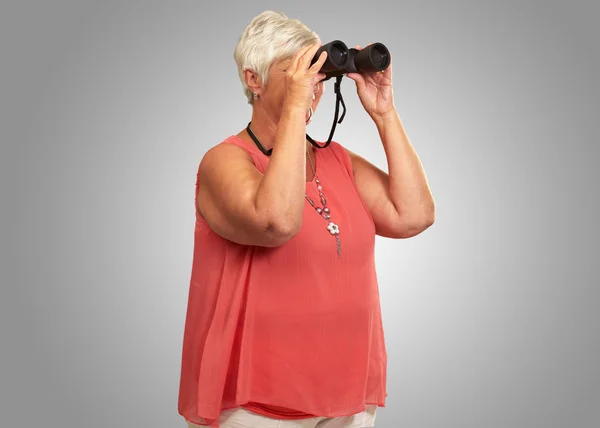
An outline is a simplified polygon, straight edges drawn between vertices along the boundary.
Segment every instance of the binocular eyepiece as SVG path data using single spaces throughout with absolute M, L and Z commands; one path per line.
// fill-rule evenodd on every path
M 390 53 L 386 46 L 378 42 L 370 45 L 360 50 L 353 48 L 348 48 L 346 44 L 340 40 L 334 40 L 320 47 L 311 62 L 311 65 L 315 63 L 323 51 L 327 51 L 327 58 L 320 71 L 326 74 L 324 80 L 350 73 L 359 73 L 383 71 L 389 67 L 391 60 Z

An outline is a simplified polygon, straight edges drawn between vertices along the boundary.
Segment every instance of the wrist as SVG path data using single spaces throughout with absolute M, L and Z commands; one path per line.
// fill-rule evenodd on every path
M 401 123 L 399 115 L 396 109 L 392 108 L 390 111 L 380 114 L 372 114 L 372 118 L 378 128 L 384 128 L 390 126 L 395 126 Z
M 292 117 L 299 116 L 303 117 L 306 115 L 307 109 L 302 106 L 297 104 L 290 101 L 284 101 L 282 108 L 282 115 L 287 115 L 285 116 Z

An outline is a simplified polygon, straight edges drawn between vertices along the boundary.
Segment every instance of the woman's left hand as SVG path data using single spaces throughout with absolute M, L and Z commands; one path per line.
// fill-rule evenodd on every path
M 373 120 L 385 119 L 388 116 L 394 113 L 395 109 L 392 86 L 392 63 L 390 57 L 390 65 L 382 72 L 354 73 L 348 73 L 347 77 L 355 81 L 358 96 L 364 108 Z M 355 49 L 361 50 L 361 46 L 355 46 Z

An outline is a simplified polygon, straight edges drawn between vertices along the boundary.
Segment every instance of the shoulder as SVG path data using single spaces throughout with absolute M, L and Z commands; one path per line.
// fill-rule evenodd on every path
M 216 157 L 225 156 L 236 153 L 241 154 L 245 153 L 249 156 L 249 149 L 245 147 L 243 143 L 239 137 L 233 135 L 226 138 L 209 148 L 204 155 L 203 158 L 208 157 Z
M 241 138 L 235 135 L 230 135 L 208 149 L 202 157 L 203 162 L 209 162 L 228 159 L 232 156 L 236 158 L 253 159 L 255 150 L 250 145 L 250 144 Z
M 349 174 L 353 177 L 353 159 L 354 153 L 352 152 L 337 141 L 332 141 L 328 147 L 330 148 L 331 152 L 337 159 L 346 169 Z
M 209 175 L 221 169 L 225 166 L 233 168 L 239 167 L 243 164 L 255 164 L 255 157 L 250 147 L 248 147 L 242 139 L 232 134 L 208 149 L 201 157 L 198 167 L 198 176 Z
M 331 145 L 335 154 L 348 164 L 348 166 L 354 174 L 359 170 L 367 166 L 372 166 L 370 162 L 365 159 L 364 157 L 353 151 L 347 148 L 336 142 L 334 147 L 334 142 L 332 142 Z

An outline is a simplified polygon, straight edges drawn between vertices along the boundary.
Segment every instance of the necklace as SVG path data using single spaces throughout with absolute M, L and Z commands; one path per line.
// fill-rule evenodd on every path
M 305 197 L 318 214 L 322 216 L 328 223 L 327 228 L 330 234 L 334 236 L 336 240 L 338 256 L 341 256 L 341 244 L 339 236 L 340 231 L 338 225 L 331 220 L 331 214 L 330 210 L 327 206 L 327 202 L 325 196 L 323 192 L 323 188 L 320 183 L 320 180 L 317 175 L 315 167 L 313 164 L 312 159 L 308 150 L 307 149 L 307 154 L 309 161 L 315 180 L 319 194 L 321 202 L 323 205 L 322 207 L 318 207 L 311 198 L 310 199 L 306 193 Z
M 313 163 L 308 149 L 306 153 L 307 154 L 322 205 L 322 207 L 317 206 L 313 200 L 305 193 L 305 198 L 321 217 L 328 221 L 327 228 L 329 232 L 336 240 L 337 251 L 338 257 L 341 256 L 341 244 L 339 236 L 340 231 L 338 225 L 331 220 L 331 214 L 330 210 L 327 206 L 327 201 L 319 177 L 317 176 L 315 167 Z M 249 123 L 246 129 L 254 142 L 264 155 L 270 156 L 272 153 L 272 149 L 265 149 L 260 142 L 258 138 L 253 131 Z M 308 140 L 313 144 L 312 141 Z

